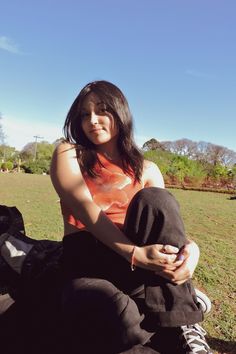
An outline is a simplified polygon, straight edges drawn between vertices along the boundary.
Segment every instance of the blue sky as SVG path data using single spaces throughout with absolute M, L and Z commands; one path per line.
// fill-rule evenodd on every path
M 9 144 L 20 150 L 27 142 L 34 141 L 34 136 L 38 135 L 51 142 L 62 136 L 62 128 L 67 111 L 81 88 L 90 81 L 104 79 L 112 82 L 120 87 L 128 99 L 135 123 L 135 136 L 139 145 L 153 137 L 160 141 L 186 138 L 196 141 L 205 141 L 224 146 L 236 152 L 236 4 L 234 0 L 169 0 L 97 0 L 43 0 L 39 1 L 25 0 L 1 0 L 0 5 L 1 20 L 0 31 L 0 111 L 3 117 L 1 121 Z

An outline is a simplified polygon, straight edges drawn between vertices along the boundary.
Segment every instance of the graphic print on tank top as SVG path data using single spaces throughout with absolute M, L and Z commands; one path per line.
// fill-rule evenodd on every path
M 117 207 L 121 207 L 126 205 L 129 201 L 128 195 L 124 189 L 126 186 L 132 184 L 132 179 L 124 174 L 108 170 L 102 167 L 101 167 L 100 171 L 101 175 L 94 179 L 92 185 L 87 180 L 89 188 L 92 194 L 94 202 L 104 211 L 108 210 L 112 205 L 116 205 Z

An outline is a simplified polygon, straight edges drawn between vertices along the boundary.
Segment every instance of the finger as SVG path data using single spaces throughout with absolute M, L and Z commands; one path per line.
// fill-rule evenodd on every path
M 161 263 L 166 264 L 173 264 L 173 262 L 175 266 L 180 266 L 183 262 L 183 260 L 177 260 L 177 254 L 164 254 L 160 252 L 159 255 L 159 261 L 160 259 Z
M 176 246 L 166 245 L 157 245 L 162 247 L 158 249 L 163 253 L 170 254 L 177 254 L 179 252 L 179 248 L 175 247 Z
M 158 274 L 158 275 L 166 279 L 172 283 L 178 285 L 185 283 L 188 279 L 176 280 L 174 275 L 173 273 L 175 272 L 169 271 L 163 271 Z
M 183 248 L 180 253 L 180 254 L 184 255 L 185 258 L 188 258 L 190 254 L 189 246 L 187 245 L 186 244 L 184 248 L 183 246 Z
M 180 268 L 175 271 L 174 274 L 172 281 L 176 283 L 189 280 L 191 278 L 191 274 L 188 268 L 186 267 L 182 267 L 184 268 Z
M 160 269 L 162 271 L 170 270 L 171 271 L 176 271 L 177 269 L 177 267 L 173 264 L 161 264 L 159 265 L 158 265 L 156 269 Z
M 186 260 L 190 255 L 190 253 L 188 245 L 184 245 L 186 246 L 183 246 L 180 250 L 178 254 L 177 260 Z
M 183 284 L 185 282 L 190 278 L 187 275 L 182 277 L 176 277 L 175 271 L 170 270 L 166 269 L 167 270 L 160 269 L 154 273 L 158 274 L 157 275 L 162 277 L 177 285 Z

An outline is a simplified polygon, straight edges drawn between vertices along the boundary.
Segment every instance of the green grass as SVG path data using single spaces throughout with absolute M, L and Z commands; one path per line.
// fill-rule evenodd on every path
M 39 239 L 45 239 L 45 238 L 57 240 L 62 239 L 63 233 L 63 226 L 60 211 L 60 206 L 59 199 L 51 184 L 50 177 L 46 175 L 16 174 L 0 174 L 0 203 L 10 206 L 16 206 L 21 212 L 24 218 L 27 235 Z
M 227 194 L 170 189 L 179 202 L 188 237 L 196 241 L 200 247 L 201 255 L 199 264 L 195 272 L 193 281 L 195 285 L 206 292 L 212 301 L 212 312 L 205 318 L 204 327 L 208 333 L 209 342 L 215 353 L 235 353 L 236 329 L 236 282 L 235 278 L 236 262 L 236 200 L 230 200 Z M 29 236 L 39 239 L 45 238 L 57 240 L 62 239 L 63 229 L 58 198 L 51 184 L 49 176 L 22 174 L 0 174 L 0 203 L 17 207 L 22 213 L 25 221 L 26 231 Z

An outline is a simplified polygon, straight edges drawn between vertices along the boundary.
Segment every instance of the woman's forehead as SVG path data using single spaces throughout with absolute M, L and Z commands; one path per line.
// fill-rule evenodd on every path
M 85 98 L 83 101 L 82 107 L 85 108 L 92 106 L 96 105 L 95 106 L 100 104 L 103 103 L 102 101 L 97 94 L 93 93 L 89 93 Z

